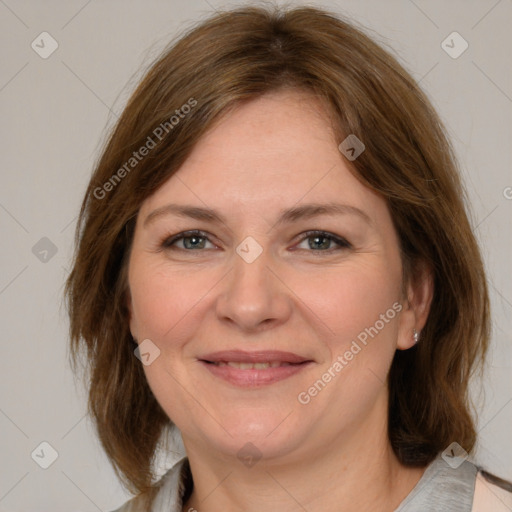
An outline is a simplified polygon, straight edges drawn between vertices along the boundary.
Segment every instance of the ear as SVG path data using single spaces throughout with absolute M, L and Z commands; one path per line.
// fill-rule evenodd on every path
M 421 339 L 421 331 L 425 325 L 429 314 L 434 291 L 434 286 L 433 273 L 429 265 L 425 262 L 418 262 L 413 266 L 410 276 L 404 286 L 406 295 L 403 300 L 403 309 L 400 316 L 398 337 L 397 342 L 397 349 L 402 350 L 406 350 L 410 348 L 415 344 L 414 331 L 419 334 L 419 339 Z

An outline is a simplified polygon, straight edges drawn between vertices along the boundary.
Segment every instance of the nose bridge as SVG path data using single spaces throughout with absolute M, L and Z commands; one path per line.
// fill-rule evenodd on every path
M 233 267 L 221 295 L 218 300 L 217 311 L 220 318 L 229 319 L 244 329 L 253 329 L 270 320 L 281 321 L 289 314 L 289 302 L 282 285 L 269 268 L 273 265 L 270 252 L 266 250 L 252 237 L 248 237 L 239 244 L 233 257 Z

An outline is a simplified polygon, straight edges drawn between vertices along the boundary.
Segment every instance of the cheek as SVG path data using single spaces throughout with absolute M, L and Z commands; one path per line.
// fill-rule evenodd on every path
M 214 284 L 205 273 L 199 278 L 193 275 L 186 274 L 182 271 L 171 270 L 164 264 L 155 264 L 147 259 L 135 257 L 131 265 L 129 278 L 132 301 L 132 316 L 140 340 L 150 339 L 157 346 L 160 352 L 158 357 L 150 364 L 143 367 L 149 385 L 158 401 L 173 419 L 180 416 L 184 403 L 188 403 L 189 398 L 179 383 L 187 382 L 188 360 L 184 361 L 182 352 L 201 321 L 201 309 L 205 303 L 203 297 Z
M 400 298 L 400 269 L 381 262 L 371 261 L 365 264 L 350 264 L 340 267 L 327 267 L 306 273 L 285 271 L 283 277 L 294 292 L 290 299 L 312 325 L 316 324 L 318 333 L 323 330 L 326 337 L 336 339 L 338 343 L 355 338 L 366 329 L 372 327 L 393 305 Z M 161 263 L 153 264 L 142 258 L 135 258 L 130 267 L 130 288 L 132 299 L 132 314 L 138 336 L 163 341 L 171 338 L 175 340 L 191 334 L 186 332 L 194 325 L 199 325 L 206 309 L 213 307 L 217 287 L 222 287 L 222 272 L 213 270 L 190 273 Z
M 376 324 L 379 331 L 392 331 L 389 326 L 396 324 L 397 306 L 393 309 L 394 304 L 400 301 L 400 268 L 394 269 L 379 262 L 374 264 L 360 265 L 347 265 L 343 268 L 331 269 L 322 272 L 322 277 L 317 280 L 310 279 L 304 280 L 298 295 L 304 297 L 304 302 L 310 307 L 329 329 L 330 335 L 338 344 L 354 339 L 362 332 Z M 384 314 L 384 320 L 380 319 Z
M 327 356 L 313 378 L 308 381 L 299 400 L 307 401 L 312 415 L 319 414 L 325 415 L 332 421 L 332 425 L 342 425 L 349 421 L 347 414 L 356 422 L 370 410 L 383 390 L 396 348 L 399 315 L 402 308 L 400 300 L 400 267 L 390 271 L 391 266 L 377 264 L 373 265 L 345 267 L 342 273 L 339 268 L 327 274 L 320 282 L 324 286 L 312 286 L 311 280 L 303 285 L 301 294 L 309 299 L 308 305 L 322 322 L 316 321 L 316 325 L 326 325 L 329 330 L 323 339 Z M 319 379 L 327 384 L 319 384 Z
M 198 279 L 177 270 L 171 270 L 162 264 L 156 265 L 141 260 L 135 260 L 130 270 L 130 289 L 132 300 L 132 314 L 140 336 L 151 339 L 155 341 L 162 340 L 173 330 L 178 330 L 181 324 L 185 325 L 187 316 L 197 307 L 202 298 L 213 285 L 214 281 L 210 284 L 206 275 L 201 275 L 207 279 Z
M 327 372 L 326 378 L 333 382 L 317 401 L 315 407 L 327 407 L 329 403 L 335 403 L 340 405 L 332 407 L 332 414 L 336 416 L 336 422 L 349 410 L 356 412 L 367 410 L 381 391 L 395 352 L 401 306 L 400 301 L 401 269 L 399 265 L 387 264 L 384 260 L 370 258 L 365 264 L 348 264 L 342 268 L 330 269 L 323 278 L 317 281 L 323 285 L 315 287 L 310 279 L 303 286 L 303 295 L 308 297 L 309 306 L 329 329 L 323 338 L 326 357 L 318 371 L 318 379 Z M 309 384 L 314 386 L 314 380 Z

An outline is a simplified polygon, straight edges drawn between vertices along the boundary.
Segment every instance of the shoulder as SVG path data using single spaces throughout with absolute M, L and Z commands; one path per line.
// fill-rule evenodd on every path
M 154 490 L 154 498 L 149 512 L 181 512 L 182 504 L 182 499 L 189 476 L 190 471 L 187 458 L 185 457 L 175 463 L 155 485 Z M 147 497 L 143 496 L 136 496 L 112 512 L 148 512 L 147 501 Z
M 428 466 L 417 484 L 395 511 L 396 512 L 422 511 L 481 512 L 512 512 L 512 484 L 489 473 L 482 467 L 468 459 L 455 459 L 444 457 L 441 452 Z
M 120 507 L 113 511 L 111 512 L 140 512 L 141 510 L 141 505 L 136 502 L 138 498 L 134 498 L 124 504 Z
M 147 512 L 147 504 L 146 497 L 138 495 L 126 502 L 118 508 L 111 512 Z M 159 509 L 156 509 L 154 504 L 151 508 L 151 512 L 159 512 Z M 157 497 L 161 493 L 160 489 L 155 488 L 155 493 Z
M 512 484 L 493 475 L 481 469 L 476 476 L 474 493 L 473 506 L 470 512 L 486 512 L 491 510 L 494 512 L 510 512 L 512 509 Z

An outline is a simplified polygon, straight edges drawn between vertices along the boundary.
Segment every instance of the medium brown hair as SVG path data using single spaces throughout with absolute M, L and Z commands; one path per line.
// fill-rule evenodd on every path
M 327 11 L 314 8 L 245 7 L 216 14 L 181 37 L 154 63 L 130 99 L 102 152 L 84 198 L 77 227 L 75 262 L 66 287 L 70 320 L 71 351 L 75 367 L 80 352 L 89 373 L 89 408 L 103 446 L 116 471 L 129 490 L 143 496 L 151 494 L 153 457 L 161 435 L 171 422 L 151 392 L 140 362 L 136 357 L 128 323 L 126 270 L 136 217 L 141 204 L 180 168 L 197 142 L 228 110 L 271 91 L 288 88 L 307 91 L 324 102 L 332 118 L 333 131 L 340 142 L 353 133 L 365 144 L 366 149 L 350 166 L 356 177 L 386 200 L 399 238 L 405 277 L 413 280 L 421 261 L 432 270 L 434 293 L 430 314 L 416 347 L 395 353 L 389 375 L 389 438 L 399 461 L 408 466 L 426 466 L 454 440 L 470 453 L 477 439 L 468 394 L 469 377 L 485 358 L 489 335 L 489 299 L 481 257 L 465 209 L 465 196 L 450 144 L 440 121 L 424 93 L 397 60 L 356 27 Z M 143 159 L 126 166 L 135 151 L 154 138 L 156 127 L 164 127 L 167 133 Z M 169 122 L 183 104 L 190 104 L 197 102 L 189 113 Z

